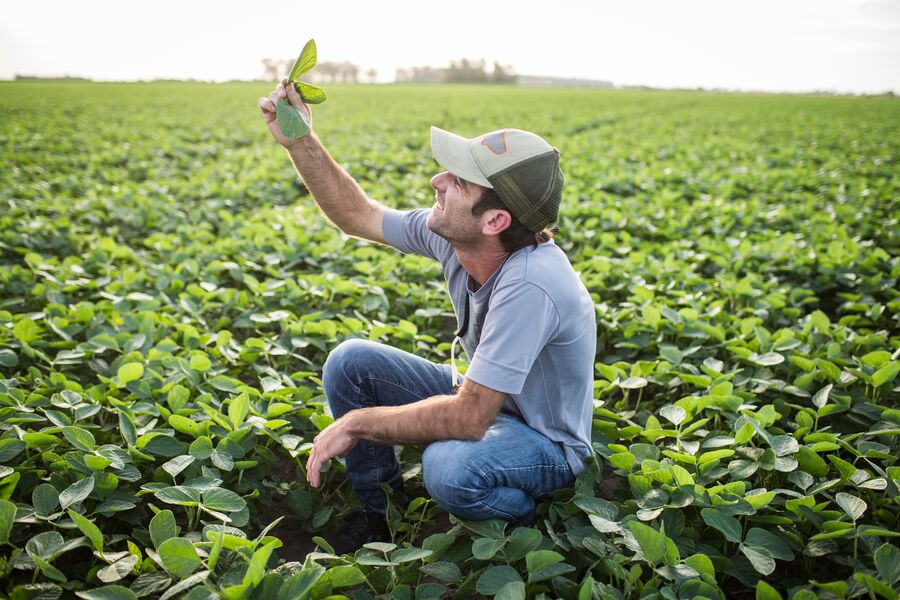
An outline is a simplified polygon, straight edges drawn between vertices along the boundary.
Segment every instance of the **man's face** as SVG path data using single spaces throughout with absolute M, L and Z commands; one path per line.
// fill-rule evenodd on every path
M 435 190 L 435 203 L 427 222 L 427 228 L 449 241 L 463 244 L 477 242 L 481 237 L 480 218 L 472 215 L 472 208 L 480 198 L 485 188 L 477 184 L 465 181 L 450 172 L 443 172 L 434 176 L 431 180 L 431 185 Z

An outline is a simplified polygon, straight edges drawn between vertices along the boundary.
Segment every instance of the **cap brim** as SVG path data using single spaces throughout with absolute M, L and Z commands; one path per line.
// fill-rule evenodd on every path
M 436 127 L 431 126 L 431 144 L 433 156 L 439 165 L 448 171 L 465 180 L 489 188 L 494 188 L 482 172 L 474 158 L 470 149 L 470 140 Z

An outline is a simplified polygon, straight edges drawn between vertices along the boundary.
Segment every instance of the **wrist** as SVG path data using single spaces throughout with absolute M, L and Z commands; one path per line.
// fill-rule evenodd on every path
M 309 132 L 295 139 L 286 139 L 284 146 L 289 152 L 302 151 L 313 146 L 317 140 L 312 129 Z

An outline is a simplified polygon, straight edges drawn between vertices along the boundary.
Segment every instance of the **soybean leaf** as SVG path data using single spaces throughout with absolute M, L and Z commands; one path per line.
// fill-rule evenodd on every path
M 76 448 L 85 452 L 92 452 L 96 446 L 95 438 L 89 431 L 75 426 L 62 427 L 62 432 L 65 438 Z
M 886 583 L 890 586 L 894 586 L 900 577 L 900 551 L 889 543 L 885 543 L 877 549 L 874 555 L 874 562 L 879 573 Z
M 343 565 L 334 567 L 328 570 L 331 580 L 332 586 L 336 588 L 353 586 L 365 582 L 366 579 L 361 570 L 356 565 Z
M 99 552 L 103 553 L 103 536 L 99 528 L 92 522 L 82 515 L 70 509 L 67 512 L 70 517 L 91 542 L 92 546 Z
M 131 362 L 120 366 L 117 373 L 117 377 L 122 385 L 139 379 L 143 376 L 144 370 L 143 364 L 135 362 Z
M 46 483 L 42 483 L 35 488 L 32 493 L 32 504 L 38 514 L 46 516 L 52 514 L 59 505 L 59 493 L 53 485 Z
M 311 70 L 317 64 L 317 49 L 314 39 L 310 39 L 303 48 L 289 74 L 289 80 L 293 81 L 298 79 L 302 75 Z
M 775 562 L 770 552 L 764 548 L 751 547 L 741 543 L 740 550 L 750 561 L 756 571 L 763 575 L 769 575 L 775 570 Z
M 85 600 L 137 600 L 137 596 L 132 590 L 120 585 L 109 585 L 88 590 L 76 591 L 74 595 Z
M 308 104 L 319 104 L 325 102 L 327 98 L 325 91 L 319 87 L 300 81 L 293 82 L 293 84 L 297 92 L 300 94 L 303 101 Z
M 7 543 L 9 540 L 9 535 L 12 529 L 17 510 L 16 505 L 8 500 L 0 499 L 0 544 Z
M 630 521 L 628 525 L 640 547 L 645 559 L 649 564 L 654 565 L 661 561 L 666 552 L 666 544 L 667 536 L 653 528 L 637 521 Z
M 285 98 L 279 98 L 276 104 L 276 117 L 280 129 L 285 138 L 290 139 L 295 139 L 301 137 L 307 133 L 310 129 L 308 120 L 303 112 L 289 103 Z
M 840 492 L 835 495 L 835 500 L 838 504 L 854 522 L 860 518 L 867 508 L 866 502 L 860 498 L 846 493 Z
M 500 589 L 494 597 L 495 600 L 525 600 L 526 596 L 526 588 L 524 582 L 509 582 Z
M 711 508 L 705 508 L 701 511 L 701 515 L 705 523 L 720 532 L 729 542 L 741 542 L 742 532 L 740 522 L 735 518 L 720 510 Z
M 200 501 L 200 493 L 196 489 L 184 486 L 170 486 L 157 491 L 154 495 L 160 500 L 167 503 L 186 506 L 196 506 Z
M 202 565 L 202 562 L 193 545 L 188 539 L 175 537 L 177 538 L 171 538 L 162 543 L 158 550 L 160 558 L 166 570 L 180 578 L 184 578 Z
M 229 512 L 236 512 L 241 510 L 246 507 L 246 501 L 241 497 L 230 490 L 219 488 L 214 488 L 202 491 L 202 504 L 207 508 L 220 511 Z
M 85 477 L 66 488 L 59 496 L 60 508 L 65 509 L 82 501 L 87 498 L 94 488 L 95 481 L 93 477 Z
M 195 458 L 190 455 L 180 455 L 168 461 L 162 465 L 162 468 L 174 478 L 186 468 L 194 462 Z
M 505 565 L 500 566 L 496 565 L 487 568 L 479 578 L 476 584 L 476 591 L 481 594 L 487 596 L 494 596 L 504 586 L 508 583 L 513 582 L 521 582 L 522 579 L 518 572 L 512 567 Z
M 159 512 L 151 519 L 149 526 L 149 531 L 153 545 L 158 550 L 162 543 L 171 538 L 177 537 L 179 529 L 177 525 L 173 514 L 171 510 L 166 509 Z
M 454 563 L 446 561 L 437 561 L 423 566 L 421 570 L 427 575 L 448 583 L 459 583 L 463 578 L 462 574 L 458 566 Z

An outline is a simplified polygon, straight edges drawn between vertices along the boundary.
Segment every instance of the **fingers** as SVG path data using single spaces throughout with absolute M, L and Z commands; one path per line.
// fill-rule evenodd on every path
M 274 113 L 276 109 L 275 104 L 267 97 L 260 97 L 258 101 L 259 107 L 264 114 L 267 112 Z
M 286 91 L 289 102 L 295 106 L 299 107 L 304 104 L 302 99 L 300 95 L 297 91 L 294 85 L 286 85 Z

